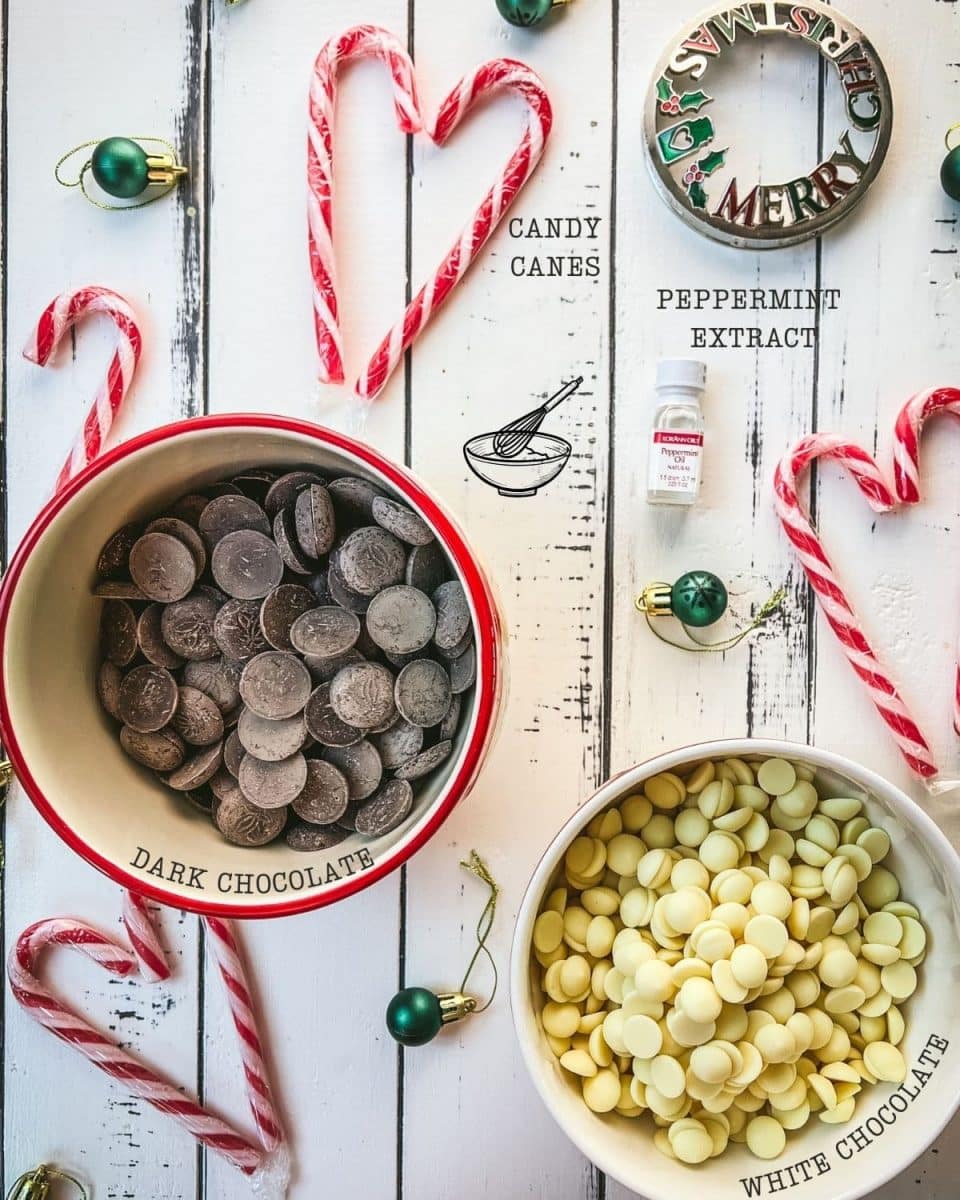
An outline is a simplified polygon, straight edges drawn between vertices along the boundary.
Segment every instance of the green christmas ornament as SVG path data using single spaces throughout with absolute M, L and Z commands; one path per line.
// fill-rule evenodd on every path
M 141 194 L 148 185 L 147 154 L 139 144 L 126 137 L 112 137 L 98 143 L 91 156 L 91 172 L 97 184 L 109 195 L 122 199 L 131 199 Z
M 675 582 L 671 590 L 671 605 L 673 613 L 681 623 L 697 628 L 702 628 L 713 624 L 721 618 L 727 609 L 728 595 L 726 587 L 716 575 L 706 571 L 693 571 L 684 575 Z
M 656 583 L 648 585 L 637 599 L 637 607 L 651 617 L 674 616 L 684 625 L 700 628 L 713 624 L 721 618 L 726 610 L 728 601 L 727 589 L 721 580 L 711 572 L 699 570 L 685 573 L 672 585 L 665 583 Z
M 713 643 L 702 643 L 689 630 L 711 626 L 722 618 L 728 607 L 728 591 L 722 580 L 712 572 L 696 570 L 684 574 L 673 584 L 658 582 L 647 585 L 636 599 L 636 608 L 645 615 L 649 626 L 659 639 L 680 649 L 695 651 L 724 651 L 732 648 L 767 619 L 781 604 L 786 594 L 785 589 L 780 589 L 761 606 L 750 624 L 729 638 Z M 655 618 L 674 616 L 681 624 L 693 645 L 684 645 L 665 637 L 657 630 Z
M 58 182 L 65 187 L 79 187 L 86 199 L 98 207 L 109 210 L 143 206 L 161 198 L 187 173 L 187 168 L 178 162 L 174 148 L 162 138 L 144 137 L 137 140 L 127 137 L 116 136 L 101 140 L 84 142 L 69 151 L 57 162 L 54 173 Z M 105 203 L 87 191 L 86 179 L 89 172 L 102 192 L 119 200 L 128 201 L 143 195 L 150 189 L 160 189 L 137 203 L 116 205 Z M 81 151 L 93 147 L 92 152 L 75 179 L 63 178 L 60 168 Z M 164 148 L 164 153 L 150 153 L 139 142 L 154 143 Z
M 386 1027 L 392 1038 L 405 1047 L 418 1047 L 431 1042 L 445 1025 L 457 1022 L 474 1012 L 481 1012 L 492 1003 L 497 987 L 497 968 L 486 944 L 495 917 L 499 888 L 486 865 L 476 851 L 471 851 L 470 858 L 459 864 L 488 886 L 489 895 L 476 927 L 477 944 L 457 992 L 438 994 L 424 987 L 406 987 L 395 994 L 389 1003 L 386 1012 Z M 481 953 L 487 957 L 493 972 L 493 986 L 488 1000 L 480 1008 L 476 999 L 464 993 L 464 988 Z
M 386 1022 L 389 1033 L 399 1043 L 408 1047 L 422 1046 L 434 1039 L 444 1025 L 460 1020 L 477 1009 L 476 999 L 461 993 L 447 993 L 438 995 L 423 987 L 402 988 L 390 1001 L 386 1014 Z
M 511 24 L 520 27 L 532 27 L 541 24 L 549 14 L 552 9 L 566 3 L 571 0 L 496 0 L 496 5 L 501 16 Z
M 949 129 L 945 138 L 948 152 L 941 166 L 940 177 L 941 186 L 946 194 L 954 200 L 960 201 L 960 142 L 952 144 L 953 135 L 960 133 L 960 122 Z

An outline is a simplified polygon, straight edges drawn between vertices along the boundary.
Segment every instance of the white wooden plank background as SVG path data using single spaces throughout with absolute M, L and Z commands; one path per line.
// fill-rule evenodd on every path
M 384 1200 L 537 1196 L 557 1200 L 626 1200 L 558 1132 L 528 1086 L 513 1042 L 506 998 L 429 1049 L 400 1054 L 382 1031 L 382 1009 L 399 982 L 456 983 L 482 897 L 456 863 L 474 845 L 486 855 L 506 890 L 493 948 L 502 965 L 525 879 L 556 826 L 609 771 L 692 738 L 750 733 L 808 739 L 866 761 L 921 798 L 819 620 L 771 515 L 769 477 L 784 446 L 810 428 L 838 428 L 888 452 L 894 412 L 917 387 L 958 380 L 958 211 L 936 186 L 943 129 L 957 118 L 959 6 L 942 0 L 844 0 L 844 10 L 873 36 L 894 81 L 898 121 L 888 163 L 864 208 L 822 242 L 763 256 L 717 247 L 683 227 L 655 197 L 643 162 L 639 119 L 648 76 L 663 43 L 701 0 L 579 0 L 541 33 L 510 30 L 487 1 L 367 0 L 289 0 L 228 8 L 217 0 L 169 0 L 161 5 L 5 0 L 4 21 L 3 387 L 4 513 L 9 554 L 45 495 L 109 354 L 110 330 L 91 325 L 46 373 L 21 360 L 18 349 L 43 305 L 64 286 L 99 281 L 126 293 L 145 315 L 147 350 L 120 437 L 187 413 L 260 408 L 348 426 L 356 419 L 341 394 L 315 385 L 303 208 L 304 111 L 311 60 L 324 39 L 358 18 L 387 25 L 412 46 L 428 108 L 473 64 L 504 53 L 529 60 L 547 79 L 558 117 L 546 160 L 515 215 L 600 217 L 597 244 L 514 240 L 505 228 L 368 417 L 363 435 L 384 452 L 408 462 L 459 514 L 496 578 L 509 621 L 512 686 L 503 734 L 476 791 L 406 871 L 332 910 L 243 929 L 298 1165 L 293 1200 L 325 1193 Z M 356 365 L 444 249 L 518 134 L 523 108 L 505 99 L 470 120 L 443 151 L 396 135 L 384 72 L 363 64 L 346 73 L 339 119 L 337 213 L 350 361 Z M 102 1196 L 219 1200 L 243 1193 L 234 1173 L 39 1031 L 7 996 L 3 1002 L 3 1182 L 44 1158 L 78 1168 Z M 833 467 L 817 475 L 815 501 L 836 560 L 860 565 L 848 585 L 945 762 L 958 762 L 948 704 L 960 560 L 946 549 L 958 528 L 955 431 L 940 425 L 923 442 L 929 504 L 877 522 Z M 818 318 L 819 350 L 709 352 L 709 452 L 703 498 L 687 515 L 649 508 L 642 497 L 654 362 L 688 351 L 691 324 L 770 324 L 772 315 L 658 311 L 658 287 L 838 287 L 841 305 Z M 58 955 L 50 974 L 121 1038 L 221 1110 L 246 1121 L 225 1011 L 195 919 L 167 911 L 162 920 L 177 974 L 161 989 L 114 983 Z M 734 580 L 748 603 L 787 583 L 785 612 L 749 645 L 727 656 L 680 656 L 651 639 L 631 607 L 638 586 L 701 564 Z M 71 911 L 115 928 L 118 890 L 67 853 L 14 788 L 5 820 L 4 942 L 42 915 Z M 193 172 L 175 199 L 128 216 L 102 213 L 54 185 L 51 166 L 69 145 L 100 134 L 173 134 Z M 815 161 L 821 84 L 815 59 L 765 46 L 743 86 L 739 156 L 768 176 Z M 551 422 L 575 447 L 567 471 L 533 500 L 508 502 L 476 481 L 459 453 L 465 438 L 521 411 L 576 373 L 585 387 Z M 954 1122 L 932 1150 L 877 1196 L 952 1198 L 960 1162 L 960 1124 Z M 599 278 L 513 278 L 513 255 L 600 252 Z M 788 116 L 778 133 L 762 130 L 762 108 Z

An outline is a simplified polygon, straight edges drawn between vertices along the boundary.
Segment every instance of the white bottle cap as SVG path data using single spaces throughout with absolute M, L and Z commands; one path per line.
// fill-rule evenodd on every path
M 671 387 L 691 388 L 701 390 L 705 388 L 707 371 L 706 364 L 696 360 L 688 359 L 665 359 L 658 362 L 656 382 L 656 388 Z

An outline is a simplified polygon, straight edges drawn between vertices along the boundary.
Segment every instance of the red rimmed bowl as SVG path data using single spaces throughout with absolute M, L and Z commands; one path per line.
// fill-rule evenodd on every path
M 42 510 L 21 542 L 0 589 L 0 732 L 16 775 L 44 818 L 74 850 L 117 882 L 164 903 L 201 913 L 243 917 L 274 917 L 315 909 L 361 890 L 401 865 L 432 836 L 475 781 L 495 733 L 503 692 L 503 632 L 493 590 L 455 521 L 409 472 L 359 442 L 310 423 L 268 415 L 241 414 L 199 418 L 166 426 L 121 444 L 89 466 Z M 196 811 L 121 752 L 115 730 L 95 699 L 100 601 L 90 594 L 99 547 L 119 525 L 155 514 L 187 492 L 255 466 L 291 467 L 311 464 L 321 471 L 364 476 L 413 508 L 429 523 L 466 591 L 474 623 L 478 664 L 477 683 L 463 715 L 451 759 L 422 783 L 411 815 L 395 832 L 373 840 L 354 835 L 329 851 L 304 854 L 279 842 L 255 850 L 228 845 L 205 815 Z

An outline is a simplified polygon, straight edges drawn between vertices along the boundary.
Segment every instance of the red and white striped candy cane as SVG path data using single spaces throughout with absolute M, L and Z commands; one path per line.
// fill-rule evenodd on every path
M 430 136 L 441 147 L 479 100 L 505 89 L 521 95 L 529 105 L 527 121 L 517 149 L 443 261 L 409 304 L 404 315 L 378 347 L 358 381 L 355 389 L 359 397 L 372 401 L 380 393 L 403 356 L 469 269 L 538 165 L 552 126 L 552 108 L 542 81 L 528 66 L 515 60 L 497 59 L 482 65 L 458 84 L 441 106 Z
M 78 437 L 57 479 L 56 491 L 101 453 L 117 412 L 132 382 L 142 348 L 142 339 L 135 315 L 128 302 L 115 292 L 103 287 L 90 286 L 59 294 L 45 309 L 24 352 L 25 357 L 41 366 L 48 364 L 65 335 L 74 324 L 88 314 L 104 313 L 111 317 L 119 334 L 118 345 L 109 365 L 106 378 L 97 394 Z
M 918 393 L 901 410 L 895 426 L 894 463 L 895 486 L 899 500 L 906 504 L 918 503 L 921 498 L 919 464 L 919 448 L 922 429 L 928 418 L 944 413 L 960 417 L 960 388 L 935 388 Z M 960 736 L 960 645 L 958 645 L 958 662 L 954 693 L 954 728 Z
M 882 513 L 919 501 L 919 443 L 922 424 L 930 416 L 945 411 L 960 415 L 960 390 L 940 388 L 916 395 L 902 410 L 897 420 L 894 459 L 895 490 L 891 488 L 875 460 L 862 448 L 831 434 L 814 434 L 801 439 L 783 458 L 776 469 L 774 485 L 776 511 L 787 535 L 793 545 L 825 616 L 852 666 L 867 687 L 873 701 L 911 768 L 926 781 L 933 781 L 938 771 L 930 746 L 906 706 L 894 682 L 880 664 L 800 500 L 797 482 L 816 459 L 834 459 L 847 469 L 874 511 Z M 960 666 L 955 687 L 954 725 L 960 733 Z
M 220 918 L 206 917 L 204 923 L 208 937 L 206 941 L 216 960 L 237 1034 L 247 1087 L 247 1096 L 257 1127 L 261 1143 L 267 1151 L 275 1151 L 282 1145 L 284 1138 L 273 1101 L 254 1009 L 232 924 Z
M 258 1132 L 259 1147 L 117 1046 L 40 984 L 35 969 L 40 954 L 47 945 L 69 945 L 120 977 L 138 974 L 147 982 L 159 982 L 171 975 L 150 912 L 141 896 L 127 890 L 123 900 L 123 921 L 133 951 L 80 921 L 56 917 L 35 923 L 20 935 L 8 958 L 8 972 L 14 996 L 33 1017 L 58 1037 L 74 1045 L 99 1068 L 158 1109 L 176 1117 L 202 1143 L 220 1153 L 244 1173 L 255 1176 L 260 1195 L 285 1197 L 289 1173 L 289 1157 L 273 1100 L 248 982 L 230 923 L 218 918 L 204 918 L 210 949 L 217 963 L 238 1037 L 248 1099 Z M 70 324 L 89 311 L 109 311 L 124 337 L 79 440 L 56 482 L 57 491 L 102 451 L 113 417 L 128 388 L 140 353 L 141 337 L 129 303 L 109 289 L 92 287 L 59 296 L 44 312 L 25 353 L 31 359 L 45 366 Z
M 247 1095 L 263 1149 L 272 1153 L 282 1145 L 284 1138 L 274 1106 L 254 1009 L 243 964 L 231 924 L 222 918 L 204 917 L 208 948 L 216 961 L 236 1031 L 247 1087 Z M 123 922 L 139 963 L 140 975 L 151 983 L 169 978 L 169 972 L 151 915 L 143 898 L 135 893 L 125 890 L 123 901 Z
M 428 136 L 442 146 L 477 102 L 499 91 L 512 91 L 526 99 L 529 114 L 520 142 L 459 238 L 374 354 L 355 385 L 358 396 L 371 401 L 379 395 L 399 361 L 468 270 L 539 163 L 552 125 L 552 108 L 542 81 L 528 66 L 515 60 L 497 59 L 482 65 L 460 82 L 442 104 Z M 344 357 L 336 292 L 332 218 L 333 130 L 338 64 L 350 58 L 375 55 L 386 63 L 393 77 L 395 105 L 400 129 L 411 134 L 423 127 L 416 89 L 413 65 L 401 43 L 385 30 L 362 25 L 326 43 L 316 61 L 310 90 L 308 152 L 308 215 L 310 258 L 314 287 L 314 310 L 322 382 L 342 382 Z
M 154 925 L 144 898 L 138 894 L 124 890 L 123 895 L 122 916 L 124 927 L 138 961 L 140 976 L 147 982 L 160 982 L 169 978 L 170 972 Z
M 344 353 L 340 329 L 333 236 L 333 165 L 336 85 L 341 64 L 363 57 L 377 57 L 388 67 L 393 81 L 395 110 L 399 127 L 403 133 L 414 133 L 422 128 L 413 65 L 404 47 L 394 35 L 375 26 L 360 25 L 325 43 L 315 62 L 309 96 L 308 154 L 307 163 L 309 252 L 314 294 L 314 318 L 322 382 L 339 383 L 344 382 Z

